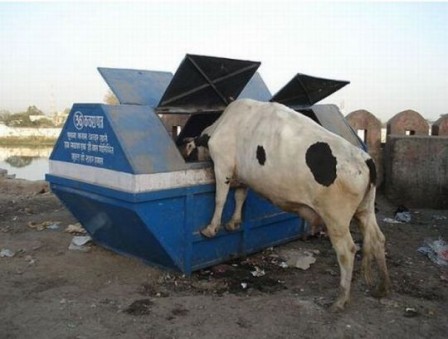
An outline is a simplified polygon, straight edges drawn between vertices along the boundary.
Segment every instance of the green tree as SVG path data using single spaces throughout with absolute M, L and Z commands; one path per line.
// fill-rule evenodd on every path
M 17 113 L 11 114 L 5 117 L 4 121 L 5 125 L 12 127 L 48 127 L 53 125 L 50 121 L 45 121 L 46 119 L 31 121 L 30 116 L 37 115 L 45 115 L 42 111 L 33 105 L 28 107 L 26 111 Z

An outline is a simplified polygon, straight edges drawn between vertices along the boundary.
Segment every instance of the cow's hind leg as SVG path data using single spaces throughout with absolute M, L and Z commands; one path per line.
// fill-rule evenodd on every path
M 235 190 L 235 209 L 231 219 L 226 225 L 226 229 L 229 231 L 233 231 L 238 230 L 242 222 L 242 208 L 247 196 L 247 191 L 249 190 L 245 187 L 240 187 Z
M 349 230 L 349 222 L 343 223 L 328 222 L 326 221 L 328 233 L 333 247 L 336 252 L 341 274 L 340 283 L 340 293 L 338 297 L 331 307 L 332 311 L 342 310 L 349 300 L 355 253 L 356 252 L 356 248 Z
M 371 263 L 374 258 L 378 266 L 380 277 L 380 281 L 375 292 L 373 294 L 377 297 L 382 297 L 387 295 L 390 290 L 390 281 L 387 269 L 385 254 L 385 238 L 378 225 L 376 219 L 376 218 L 373 209 L 361 210 L 356 213 L 355 218 L 358 222 L 361 231 L 363 235 L 363 248 L 362 271 L 365 279 L 368 284 L 371 285 L 373 281 L 371 271 Z
M 220 228 L 223 208 L 228 194 L 230 184 L 230 180 L 232 176 L 232 171 L 231 167 L 219 166 L 215 160 L 215 165 L 214 167 L 216 184 L 215 203 L 215 208 L 213 216 L 211 221 L 209 225 L 201 231 L 201 234 L 209 238 L 214 237 Z

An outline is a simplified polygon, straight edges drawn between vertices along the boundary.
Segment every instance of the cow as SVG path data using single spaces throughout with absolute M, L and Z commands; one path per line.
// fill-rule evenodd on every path
M 378 267 L 380 278 L 376 293 L 377 296 L 385 296 L 389 292 L 390 283 L 385 256 L 385 237 L 378 226 L 375 215 L 376 175 L 375 165 L 372 159 L 366 152 L 339 136 L 327 130 L 311 119 L 279 103 L 261 102 L 249 99 L 240 99 L 229 104 L 217 121 L 202 132 L 198 138 L 191 140 L 186 147 L 186 154 L 197 147 L 206 147 L 213 163 L 216 182 L 215 205 L 214 213 L 209 225 L 201 231 L 202 235 L 209 238 L 215 236 L 220 227 L 223 208 L 230 186 L 236 182 L 240 185 L 235 190 L 235 211 L 225 229 L 232 231 L 238 229 L 242 221 L 242 208 L 247 195 L 248 187 L 283 210 L 297 214 L 310 223 L 313 228 L 318 225 L 325 224 L 329 238 L 336 253 L 340 269 L 340 293 L 331 307 L 333 311 L 342 310 L 349 300 L 354 260 L 356 248 L 350 232 L 350 223 L 353 218 L 357 222 L 363 236 L 363 248 L 362 271 L 367 284 L 372 284 L 371 264 L 374 259 Z

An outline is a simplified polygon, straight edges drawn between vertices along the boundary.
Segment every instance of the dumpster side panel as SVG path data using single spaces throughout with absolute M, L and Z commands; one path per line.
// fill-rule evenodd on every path
M 179 256 L 167 251 L 163 244 L 166 239 L 159 239 L 157 233 L 150 229 L 155 223 L 149 225 L 145 223 L 134 209 L 132 205 L 119 200 L 112 199 L 85 191 L 52 184 L 51 189 L 79 221 L 92 237 L 94 241 L 109 249 L 119 253 L 128 255 L 139 258 L 148 263 L 173 269 L 180 269 Z M 173 237 L 171 237 L 168 241 L 173 241 Z M 157 200 L 153 203 L 158 205 Z M 178 229 L 182 228 L 180 223 Z
M 130 164 L 121 147 L 117 140 L 115 133 L 111 127 L 103 109 L 103 105 L 95 104 L 75 104 L 72 109 L 50 157 L 50 160 L 56 160 L 68 163 L 78 164 L 87 166 L 117 170 L 123 172 L 131 173 L 132 169 Z

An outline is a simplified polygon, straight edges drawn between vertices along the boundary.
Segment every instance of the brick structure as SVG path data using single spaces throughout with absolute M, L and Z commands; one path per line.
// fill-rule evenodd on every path
M 396 203 L 397 205 L 402 204 L 408 207 L 446 209 L 448 206 L 448 136 L 441 136 L 437 137 L 429 136 L 410 136 L 390 135 L 388 138 L 385 149 L 385 192 L 388 198 Z
M 425 119 L 421 115 L 415 111 L 411 110 L 406 110 L 397 114 L 393 117 L 387 122 L 387 135 L 428 135 L 429 131 L 429 125 Z
M 432 126 L 431 130 L 431 134 L 435 136 L 448 136 L 448 114 L 445 114 L 445 115 L 439 118 Z
M 378 175 L 377 186 L 381 185 L 383 178 L 383 160 L 381 144 L 381 121 L 374 116 L 373 114 L 366 110 L 357 110 L 347 115 L 346 120 L 355 131 L 357 133 L 362 135 L 361 137 L 368 147 L 368 151 L 374 160 L 377 166 Z M 362 131 L 362 133 L 358 132 Z

